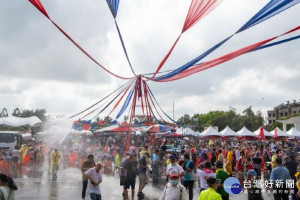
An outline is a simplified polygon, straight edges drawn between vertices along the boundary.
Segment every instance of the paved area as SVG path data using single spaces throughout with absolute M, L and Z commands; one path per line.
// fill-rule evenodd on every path
M 51 175 L 49 175 L 47 169 L 32 169 L 28 171 L 27 175 L 14 179 L 19 187 L 19 189 L 16 193 L 16 199 L 21 200 L 54 200 L 81 199 L 81 189 L 82 185 L 81 180 L 81 173 L 79 169 L 75 168 L 70 168 L 66 169 L 63 169 L 59 171 L 57 183 L 52 183 L 51 179 Z M 118 176 L 111 176 L 103 175 L 103 181 L 100 186 L 103 200 L 122 200 L 122 188 L 119 184 L 119 180 Z M 145 200 L 158 200 L 161 194 L 163 189 L 162 187 L 158 188 L 153 186 L 149 184 L 144 190 L 145 196 L 146 194 Z M 247 199 L 247 194 L 240 194 L 238 195 L 231 195 L 230 198 L 232 200 L 236 200 Z M 264 200 L 270 200 L 274 198 L 268 193 L 264 193 Z M 194 191 L 194 200 L 198 199 L 199 192 L 196 188 Z M 89 200 L 88 194 L 85 200 Z M 136 185 L 136 189 L 138 189 L 138 185 Z

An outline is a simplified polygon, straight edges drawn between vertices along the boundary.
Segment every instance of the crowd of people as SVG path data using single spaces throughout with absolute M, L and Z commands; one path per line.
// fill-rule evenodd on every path
M 195 195 L 199 196 L 199 200 L 221 199 L 225 200 L 230 198 L 223 185 L 225 180 L 230 177 L 236 177 L 239 181 L 243 192 L 248 193 L 248 199 L 263 199 L 263 191 L 273 193 L 274 199 L 288 199 L 290 194 L 294 200 L 300 197 L 298 190 L 300 186 L 300 172 L 298 168 L 300 159 L 299 153 L 300 147 L 297 140 L 267 140 L 263 141 L 246 139 L 238 140 L 234 139 L 226 140 L 215 138 L 198 139 L 194 137 L 184 138 L 154 138 L 150 135 L 138 136 L 133 135 L 130 140 L 130 146 L 125 145 L 126 136 L 118 135 L 104 135 L 100 136 L 92 136 L 68 138 L 61 145 L 50 148 L 42 142 L 31 145 L 23 145 L 9 152 L 0 152 L 3 167 L 8 162 L 10 167 L 6 174 L 19 167 L 30 166 L 39 166 L 48 159 L 53 183 L 57 178 L 57 173 L 60 168 L 73 167 L 81 168 L 82 176 L 82 199 L 85 199 L 87 190 L 92 200 L 101 199 L 100 186 L 103 180 L 102 174 L 115 176 L 120 178 L 120 184 L 123 188 L 122 196 L 124 200 L 133 199 L 136 194 L 138 199 L 143 199 L 147 195 L 143 191 L 150 181 L 153 186 L 164 188 L 159 200 L 175 200 L 179 199 L 186 200 L 192 200 Z M 193 194 L 196 186 L 200 194 Z M 136 193 L 136 180 L 138 176 L 138 184 Z M 168 146 L 172 146 L 175 150 L 169 150 Z M 263 187 L 258 187 L 259 183 Z

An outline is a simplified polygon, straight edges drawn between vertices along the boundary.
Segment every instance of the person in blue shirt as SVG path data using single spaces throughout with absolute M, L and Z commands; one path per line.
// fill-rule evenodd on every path
M 289 200 L 288 192 L 285 192 L 289 189 L 288 188 L 286 184 L 289 180 L 291 180 L 290 174 L 288 169 L 282 166 L 282 159 L 281 157 L 277 157 L 276 160 L 276 167 L 272 170 L 270 178 L 273 182 L 273 191 L 274 199 L 277 200 Z
M 190 158 L 190 156 L 187 152 L 186 154 L 184 154 L 185 167 L 184 184 L 185 188 L 189 191 L 189 200 L 192 200 L 193 198 L 193 190 L 194 180 L 195 180 L 193 171 L 194 167 L 194 164 Z
M 160 150 L 156 149 L 154 155 L 153 153 L 152 162 L 152 167 L 153 181 L 153 185 L 156 186 L 158 185 L 159 179 L 159 168 L 161 161 L 160 163 L 159 155 L 159 151 Z

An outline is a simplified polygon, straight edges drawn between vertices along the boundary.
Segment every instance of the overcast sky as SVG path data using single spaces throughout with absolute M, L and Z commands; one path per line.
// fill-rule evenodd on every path
M 125 82 L 111 76 L 92 62 L 83 54 L 64 36 L 35 8 L 27 1 L 12 0 L 1 2 L 0 11 L 0 109 L 6 107 L 11 114 L 14 108 L 27 109 L 45 108 L 50 114 L 63 114 L 68 115 L 79 112 L 105 96 Z M 175 101 L 175 118 L 177 119 L 184 114 L 205 113 L 212 110 L 228 110 L 231 105 L 239 112 L 252 105 L 255 111 L 261 110 L 266 116 L 266 111 L 283 102 L 300 99 L 299 87 L 300 83 L 300 39 L 292 42 L 263 50 L 247 54 L 221 65 L 177 81 L 166 83 L 148 83 L 163 109 L 172 116 L 172 105 Z M 181 31 L 191 0 L 124 0 L 120 2 L 117 18 L 133 67 L 137 73 L 146 73 L 154 71 Z M 50 17 L 87 51 L 98 60 L 101 64 L 119 75 L 128 76 L 132 75 L 124 55 L 110 11 L 105 0 L 90 0 L 86 1 L 74 0 L 42 1 Z M 267 0 L 225 0 L 217 8 L 185 33 L 180 40 L 162 71 L 179 67 L 199 55 L 212 46 L 237 30 L 268 2 Z M 235 36 L 223 46 L 209 56 L 205 60 L 211 59 L 245 46 L 283 33 L 299 25 L 300 13 L 300 5 L 296 5 L 282 13 L 258 25 Z M 111 117 L 115 117 L 118 112 L 114 112 Z

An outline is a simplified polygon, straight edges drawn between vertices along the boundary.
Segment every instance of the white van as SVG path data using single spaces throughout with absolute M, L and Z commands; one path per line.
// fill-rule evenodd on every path
M 0 148 L 3 149 L 14 149 L 16 145 L 16 144 L 20 143 L 20 137 L 21 139 L 20 132 L 14 131 L 0 131 Z

